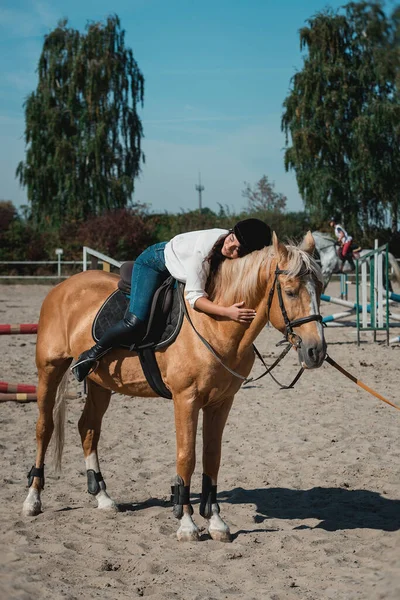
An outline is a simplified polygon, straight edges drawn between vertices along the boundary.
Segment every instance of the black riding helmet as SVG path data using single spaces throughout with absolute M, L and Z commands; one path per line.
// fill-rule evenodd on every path
M 233 232 L 241 245 L 240 254 L 244 255 L 263 248 L 270 245 L 272 236 L 270 227 L 264 222 L 255 218 L 249 218 L 238 222 L 233 228 Z

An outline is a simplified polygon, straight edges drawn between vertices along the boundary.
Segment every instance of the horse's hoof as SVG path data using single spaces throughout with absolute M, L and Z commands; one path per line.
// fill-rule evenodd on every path
M 215 530 L 209 529 L 209 534 L 212 539 L 216 541 L 227 543 L 232 541 L 232 538 L 229 530 L 223 531 L 225 530 Z
M 96 499 L 98 504 L 97 508 L 103 510 L 108 510 L 116 512 L 120 511 L 119 510 L 118 506 L 114 500 L 103 490 L 102 490 L 97 494 Z
M 225 542 L 232 542 L 229 526 L 223 521 L 218 512 L 214 512 L 211 517 L 208 523 L 208 532 L 211 538 L 216 541 Z
M 112 500 L 108 501 L 109 502 L 102 500 L 104 501 L 99 502 L 97 508 L 100 510 L 102 510 L 114 512 L 119 512 L 119 508 L 117 504 Z
M 197 542 L 199 539 L 199 530 L 196 524 L 193 520 L 191 515 L 187 513 L 184 513 L 180 521 L 180 526 L 177 532 L 177 537 L 178 541 L 189 542 Z
M 177 540 L 180 542 L 195 542 L 199 541 L 199 534 L 198 530 L 183 530 L 180 528 L 177 533 Z
M 22 511 L 23 516 L 27 517 L 31 517 L 39 515 L 42 511 L 41 510 L 41 502 L 37 502 L 31 503 L 24 502 L 23 506 Z

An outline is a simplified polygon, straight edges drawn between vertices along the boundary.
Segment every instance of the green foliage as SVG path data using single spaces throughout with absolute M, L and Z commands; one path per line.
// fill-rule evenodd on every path
M 122 209 L 117 211 L 99 216 L 91 219 L 79 226 L 76 238 L 81 256 L 83 246 L 85 245 L 104 253 L 121 261 L 134 259 L 145 249 L 150 245 L 155 242 L 151 224 L 133 211 Z M 62 232 L 65 242 L 70 239 L 69 232 Z M 68 237 L 64 237 L 66 233 L 68 233 Z
M 285 101 L 282 128 L 286 134 L 285 168 L 295 170 L 299 189 L 308 211 L 314 219 L 327 219 L 332 212 L 338 212 L 348 228 L 353 230 L 360 223 L 363 230 L 367 230 L 370 223 L 382 223 L 385 209 L 391 208 L 392 230 L 396 231 L 400 191 L 400 113 L 398 79 L 399 75 L 399 60 L 400 12 L 398 7 L 390 18 L 384 13 L 381 2 L 360 2 L 347 4 L 344 15 L 325 10 L 309 20 L 309 26 L 300 30 L 300 47 L 307 51 L 302 69 L 292 79 L 292 89 Z M 293 143 L 289 147 L 289 135 Z
M 11 201 L 0 201 L 0 235 L 8 229 L 10 225 L 17 217 L 17 211 Z
M 134 180 L 140 170 L 140 162 L 144 157 L 141 149 L 142 127 L 135 105 L 143 103 L 144 79 L 130 49 L 125 47 L 124 34 L 117 16 L 108 18 L 105 24 L 89 23 L 84 34 L 67 27 L 67 20 L 60 22 L 57 28 L 46 36 L 38 67 L 39 79 L 37 89 L 28 98 L 25 104 L 25 116 L 26 122 L 25 139 L 27 147 L 25 162 L 20 162 L 16 171 L 22 185 L 27 186 L 28 199 L 31 205 L 33 223 L 41 225 L 60 225 L 66 220 L 84 220 L 89 216 L 126 207 L 134 189 Z
M 82 261 L 82 247 L 86 245 L 118 260 L 133 260 L 149 245 L 170 239 L 175 235 L 186 231 L 217 227 L 228 229 L 243 218 L 256 217 L 268 223 L 282 241 L 300 242 L 308 230 L 320 229 L 327 225 L 320 218 L 312 219 L 307 212 L 298 212 L 258 211 L 234 213 L 221 207 L 217 213 L 207 209 L 186 212 L 154 214 L 147 213 L 142 207 L 131 209 L 123 209 L 88 218 L 85 222 L 71 221 L 64 223 L 61 227 L 45 228 L 34 227 L 28 215 L 21 216 L 10 203 L 0 202 L 0 261 L 22 261 L 33 260 L 56 261 L 55 248 L 63 248 L 63 260 Z M 381 244 L 390 240 L 392 253 L 396 256 L 400 256 L 400 243 L 398 237 L 392 236 L 390 230 L 376 227 L 371 229 L 368 235 L 359 230 L 351 232 L 363 247 L 373 247 L 373 239 L 378 238 Z M 54 267 L 46 266 L 11 266 L 3 265 L 0 270 L 2 274 L 54 274 Z M 81 270 L 81 265 L 69 268 L 70 273 Z

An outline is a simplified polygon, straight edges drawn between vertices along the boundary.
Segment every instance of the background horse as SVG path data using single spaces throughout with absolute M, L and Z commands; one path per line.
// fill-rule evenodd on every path
M 254 360 L 253 342 L 268 321 L 295 344 L 300 364 L 307 369 L 321 366 L 327 353 L 319 312 L 319 298 L 322 286 L 322 279 L 319 267 L 311 257 L 314 247 L 312 235 L 308 232 L 301 247 L 281 245 L 274 233 L 273 245 L 239 259 L 224 261 L 216 277 L 211 298 L 218 304 L 228 305 L 241 301 L 258 312 L 251 325 L 211 317 L 187 307 L 196 328 L 212 345 L 223 363 L 243 377 L 249 376 Z M 199 531 L 192 517 L 193 510 L 190 504 L 190 484 L 195 465 L 195 444 L 199 411 L 203 409 L 203 479 L 199 513 L 208 520 L 208 530 L 211 538 L 223 541 L 230 540 L 229 528 L 220 516 L 217 500 L 217 480 L 220 463 L 222 434 L 235 395 L 243 381 L 223 367 L 202 343 L 186 319 L 174 344 L 157 352 L 157 361 L 166 386 L 172 391 L 176 430 L 176 473 L 174 491 L 174 513 L 180 522 L 177 536 L 179 540 L 198 540 Z M 54 430 L 58 450 L 56 466 L 60 464 L 63 438 L 65 394 L 69 367 L 73 359 L 92 344 L 91 327 L 98 310 L 105 300 L 117 288 L 118 276 L 106 272 L 91 271 L 72 276 L 52 289 L 43 302 L 39 321 L 36 354 L 39 381 L 37 402 L 39 411 L 36 429 L 37 449 L 36 462 L 29 475 L 29 491 L 23 507 L 24 515 L 33 516 L 41 511 L 41 492 L 44 486 L 44 464 L 46 451 Z M 97 368 L 87 379 L 87 399 L 78 425 L 85 458 L 89 492 L 96 498 L 98 509 L 116 508 L 116 503 L 109 497 L 100 469 L 97 449 L 103 417 L 108 407 L 112 391 L 131 396 L 152 397 L 156 395 L 145 380 L 137 354 L 121 348 L 112 350 L 100 360 Z
M 315 246 L 320 256 L 321 266 L 325 290 L 333 273 L 339 273 L 341 268 L 342 262 L 337 253 L 337 243 L 330 235 L 315 230 L 312 234 L 315 242 Z M 390 266 L 392 267 L 394 275 L 394 280 L 400 283 L 400 268 L 394 256 L 390 252 L 388 255 Z M 361 258 L 373 250 L 364 249 L 359 252 Z M 349 272 L 348 262 L 345 262 L 344 268 L 344 272 Z

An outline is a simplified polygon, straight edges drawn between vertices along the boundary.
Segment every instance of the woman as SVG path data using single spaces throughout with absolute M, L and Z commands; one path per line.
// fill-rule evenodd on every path
M 330 217 L 330 226 L 334 228 L 335 237 L 336 236 L 341 247 L 339 255 L 340 260 L 342 261 L 341 270 L 343 273 L 344 264 L 346 260 L 349 262 L 351 270 L 354 271 L 355 269 L 355 265 L 352 256 L 352 243 L 353 239 L 342 226 L 338 223 L 338 219 L 335 217 Z
M 78 381 L 83 381 L 95 366 L 96 361 L 112 348 L 122 345 L 132 345 L 141 341 L 146 331 L 146 321 L 149 315 L 153 296 L 158 287 L 171 275 L 176 279 L 185 283 L 186 298 L 192 307 L 211 316 L 221 317 L 241 323 L 251 322 L 255 316 L 254 310 L 243 307 L 244 302 L 239 302 L 227 307 L 214 304 L 209 298 L 205 290 L 207 281 L 212 280 L 223 260 L 235 259 L 271 244 L 271 231 L 269 225 L 258 219 L 245 219 L 237 223 L 232 230 L 214 229 L 190 232 L 177 235 L 168 242 L 159 243 L 149 247 L 135 261 L 132 273 L 130 304 L 124 318 L 104 333 L 98 343 L 80 355 L 72 368 L 74 375 Z

